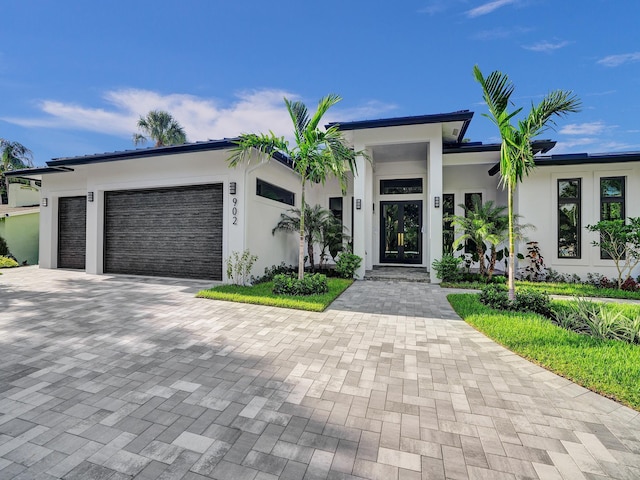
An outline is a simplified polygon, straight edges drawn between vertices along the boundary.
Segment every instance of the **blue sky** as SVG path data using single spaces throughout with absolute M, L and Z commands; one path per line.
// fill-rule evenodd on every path
M 466 136 L 474 141 L 496 142 L 496 128 L 480 114 L 487 111 L 471 72 L 476 63 L 486 75 L 496 68 L 508 74 L 516 86 L 515 102 L 526 109 L 552 89 L 572 90 L 583 100 L 583 111 L 560 121 L 557 129 L 542 136 L 559 141 L 553 153 L 631 151 L 640 149 L 640 37 L 637 26 L 640 4 L 637 0 L 431 0 L 367 1 L 361 0 L 291 1 L 150 0 L 95 2 L 83 0 L 3 0 L 0 4 L 0 137 L 18 141 L 31 148 L 38 166 L 52 158 L 134 148 L 131 139 L 138 117 L 155 108 L 168 110 L 184 125 L 190 141 L 230 137 L 245 132 L 273 130 L 283 135 L 291 130 L 282 103 L 282 96 L 304 100 L 310 107 L 322 96 L 333 91 L 345 98 L 326 119 L 334 122 L 469 110 L 477 112 Z

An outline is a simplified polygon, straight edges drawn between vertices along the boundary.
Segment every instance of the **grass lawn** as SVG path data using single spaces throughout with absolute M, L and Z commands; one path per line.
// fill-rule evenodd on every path
M 204 298 L 279 307 L 319 312 L 324 310 L 345 290 L 353 283 L 353 279 L 328 278 L 329 292 L 321 295 L 299 296 L 277 295 L 272 293 L 273 283 L 269 282 L 262 283 L 249 287 L 234 285 L 223 285 L 200 291 L 196 296 L 200 298 Z
M 563 283 L 531 282 L 527 281 L 515 281 L 516 289 L 526 288 L 532 290 L 551 295 L 560 295 L 588 297 L 614 298 L 625 299 L 635 299 L 640 300 L 640 292 L 636 292 L 607 288 L 597 288 L 591 285 Z M 466 282 L 454 283 L 444 282 L 440 285 L 445 288 L 454 288 L 481 289 L 487 284 L 479 282 Z
M 455 311 L 468 323 L 497 342 L 523 357 L 591 390 L 618 401 L 640 411 L 640 346 L 613 340 L 601 340 L 562 329 L 540 315 L 493 310 L 480 303 L 477 294 L 449 294 L 448 298 Z

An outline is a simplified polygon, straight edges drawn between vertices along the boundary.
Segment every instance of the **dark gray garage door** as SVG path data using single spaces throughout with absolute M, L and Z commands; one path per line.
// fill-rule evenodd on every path
M 223 195 L 222 184 L 105 192 L 105 226 L 104 273 L 112 273 L 222 280 L 222 235 Z
M 86 258 L 86 196 L 78 196 L 74 197 L 60 197 L 58 200 L 58 259 L 57 264 L 58 268 L 81 269 L 85 269 Z

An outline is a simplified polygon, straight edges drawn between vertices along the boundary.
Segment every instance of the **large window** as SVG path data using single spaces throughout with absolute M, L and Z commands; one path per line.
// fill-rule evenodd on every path
M 422 178 L 413 178 L 411 179 L 403 179 L 381 180 L 380 183 L 380 191 L 382 195 L 401 194 L 419 194 L 423 193 L 423 185 Z
M 625 209 L 625 177 L 602 177 L 600 180 L 600 220 L 623 220 L 626 218 Z M 610 255 L 601 249 L 601 259 L 611 259 Z
M 465 204 L 465 216 L 467 216 L 469 211 L 474 211 L 476 208 L 476 206 L 482 206 L 482 193 L 465 193 L 464 206 Z M 473 254 L 477 252 L 477 245 L 475 241 L 471 240 L 467 240 L 465 247 L 465 253 L 469 253 Z
M 572 258 L 579 259 L 581 255 L 580 249 L 581 209 L 581 179 L 558 179 L 558 229 L 557 233 L 558 247 L 558 258 Z
M 269 183 L 260 179 L 257 179 L 257 184 L 256 195 L 292 206 L 295 204 L 295 194 L 287 190 Z
M 455 213 L 455 198 L 454 194 L 443 194 L 442 209 L 443 207 L 443 253 L 453 253 L 454 229 L 452 222 L 447 220 L 447 218 L 453 216 Z

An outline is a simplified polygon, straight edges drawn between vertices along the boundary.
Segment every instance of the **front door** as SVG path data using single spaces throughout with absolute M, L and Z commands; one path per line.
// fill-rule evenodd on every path
M 381 216 L 380 257 L 380 263 L 395 263 L 422 264 L 422 201 L 389 201 L 380 203 Z

